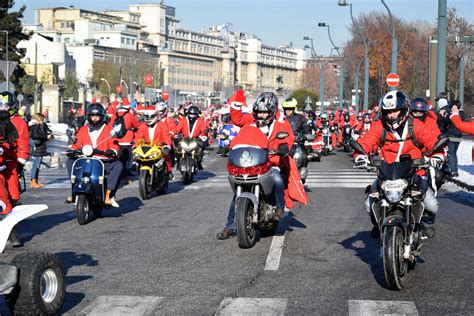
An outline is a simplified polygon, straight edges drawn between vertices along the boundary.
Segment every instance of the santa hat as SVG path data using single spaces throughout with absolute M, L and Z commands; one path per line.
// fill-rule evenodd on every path
M 246 99 L 244 90 L 240 89 L 238 89 L 230 98 L 229 97 L 228 104 L 235 109 L 239 109 L 243 106 L 246 106 Z

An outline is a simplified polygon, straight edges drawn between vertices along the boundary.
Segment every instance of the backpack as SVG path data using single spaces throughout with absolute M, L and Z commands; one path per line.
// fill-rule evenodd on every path
M 119 115 L 118 110 L 117 108 L 116 112 L 116 116 L 114 121 L 113 128 L 116 131 L 115 136 L 117 138 L 123 138 L 126 134 L 128 130 L 126 126 L 124 117 L 128 112 L 128 110 L 126 111 L 121 115 Z
M 386 139 L 387 135 L 387 131 L 384 126 L 383 128 L 382 133 L 380 140 L 380 147 L 381 149 L 384 145 L 386 141 L 394 143 L 397 142 L 404 142 L 410 140 L 411 140 L 414 145 L 421 150 L 423 147 L 416 139 L 413 127 L 413 121 L 414 119 L 411 115 L 408 119 L 408 130 L 409 134 L 406 139 L 394 140 L 388 140 Z

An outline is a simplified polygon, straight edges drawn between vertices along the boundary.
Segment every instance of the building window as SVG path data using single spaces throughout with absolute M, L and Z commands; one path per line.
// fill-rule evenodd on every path
M 125 38 L 121 37 L 121 43 L 124 44 L 125 44 Z
M 131 42 L 132 45 L 135 45 L 135 39 L 132 39 Z
M 130 45 L 130 38 L 126 38 L 126 44 L 129 45 Z

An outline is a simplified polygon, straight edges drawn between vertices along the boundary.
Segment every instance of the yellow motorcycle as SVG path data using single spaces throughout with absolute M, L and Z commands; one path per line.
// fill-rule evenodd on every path
M 139 174 L 139 189 L 140 195 L 143 200 L 150 199 L 152 191 L 156 191 L 160 194 L 166 193 L 169 181 L 168 172 L 165 157 L 164 148 L 159 144 L 155 142 L 151 142 L 139 141 L 136 148 L 132 151 L 138 167 L 137 167 Z

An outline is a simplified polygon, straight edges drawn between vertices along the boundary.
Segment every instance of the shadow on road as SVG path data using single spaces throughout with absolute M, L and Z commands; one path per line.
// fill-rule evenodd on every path
M 446 192 L 442 195 L 438 196 L 439 201 L 440 200 L 444 199 L 448 199 L 454 202 L 458 203 L 474 208 L 474 193 L 470 193 L 465 191 L 460 190 L 456 192 Z
M 295 218 L 293 213 L 288 211 L 288 215 L 282 220 L 284 221 L 280 221 L 278 226 L 275 235 L 284 235 L 286 231 L 287 231 L 291 232 L 295 230 L 292 228 L 300 228 L 305 229 L 306 225 L 299 221 Z
M 71 208 L 71 210 L 63 212 L 64 213 L 42 215 L 35 217 L 26 219 L 17 225 L 19 234 L 20 234 L 23 242 L 27 242 L 31 240 L 35 235 L 40 235 L 56 226 L 69 221 L 75 218 L 74 212 Z M 29 232 L 25 236 L 24 232 Z
M 94 277 L 91 275 L 84 275 L 68 276 L 68 271 L 73 267 L 84 266 L 93 267 L 98 265 L 98 261 L 93 259 L 92 256 L 85 254 L 80 254 L 73 252 L 62 252 L 56 254 L 60 260 L 63 265 L 66 277 L 66 294 L 64 302 L 60 312 L 62 314 L 72 309 L 77 305 L 84 299 L 85 295 L 84 293 L 67 292 L 67 286 L 87 280 Z
M 370 266 L 374 277 L 377 282 L 380 286 L 385 287 L 385 282 L 382 262 L 379 253 L 380 249 L 378 240 L 372 238 L 370 231 L 365 231 L 363 232 L 359 232 L 354 236 L 344 240 L 338 243 L 348 250 L 355 251 L 355 255 L 362 261 Z
M 117 200 L 120 206 L 119 208 L 114 208 L 114 207 L 106 209 L 103 210 L 102 215 L 105 218 L 116 217 L 120 217 L 128 213 L 139 210 L 143 204 L 142 200 L 138 197 L 128 197 L 121 199 Z

